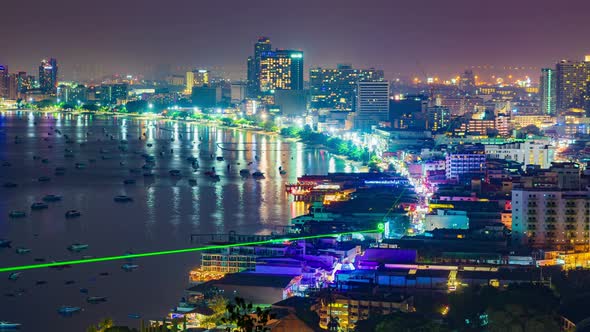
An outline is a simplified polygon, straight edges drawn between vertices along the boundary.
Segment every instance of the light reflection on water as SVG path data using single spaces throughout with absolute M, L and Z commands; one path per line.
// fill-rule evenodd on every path
M 30 255 L 16 255 L 13 249 L 0 250 L 0 262 L 2 266 L 34 263 L 33 258 L 44 258 L 48 261 L 81 257 L 64 249 L 74 242 L 87 243 L 91 246 L 84 254 L 96 256 L 121 254 L 127 251 L 139 252 L 188 247 L 191 233 L 209 234 L 234 230 L 240 233 L 267 233 L 287 224 L 291 217 L 306 212 L 304 203 L 290 201 L 283 187 L 303 174 L 324 174 L 329 171 L 354 170 L 343 161 L 299 143 L 258 133 L 157 120 L 143 120 L 122 116 L 112 117 L 92 115 L 44 114 L 25 112 L 1 112 L 0 117 L 0 160 L 11 161 L 12 167 L 0 167 L 0 182 L 12 181 L 19 184 L 18 188 L 11 189 L 0 187 L 0 237 L 12 240 L 15 247 L 25 246 L 33 249 Z M 198 264 L 198 254 L 157 257 L 136 261 L 142 266 L 134 273 L 122 273 L 119 262 L 79 266 L 64 271 L 46 270 L 27 270 L 18 282 L 9 282 L 0 274 L 0 294 L 10 293 L 21 287 L 27 291 L 21 296 L 3 298 L 0 302 L 0 319 L 24 323 L 22 331 L 39 331 L 49 326 L 65 331 L 84 331 L 88 325 L 108 316 L 123 324 L 138 324 L 128 320 L 127 313 L 140 313 L 146 318 L 160 318 L 183 295 L 188 270 Z M 147 153 L 156 157 L 153 180 L 130 172 L 128 168 L 141 168 L 144 163 L 140 153 Z M 47 194 L 63 195 L 62 202 L 51 203 L 48 210 L 30 212 L 29 206 Z M 65 304 L 85 307 L 83 314 L 64 319 L 56 314 L 57 307 Z M 105 305 L 89 306 L 78 291 L 80 287 L 90 288 L 90 295 L 109 297 Z M 242 179 L 237 172 L 243 168 L 265 172 L 265 180 Z M 6 220 L 10 210 L 25 210 L 29 215 L 21 220 Z M 133 203 L 121 204 L 113 202 L 113 195 L 126 194 L 134 198 Z M 64 212 L 71 209 L 81 210 L 82 217 L 66 221 Z M 202 173 L 215 168 L 222 179 L 215 183 Z M 195 174 L 186 159 L 190 156 L 198 158 L 199 169 Z M 76 143 L 67 145 L 63 137 L 52 131 L 51 126 L 74 139 Z M 53 170 L 59 165 L 67 168 L 65 176 L 55 176 Z M 174 179 L 168 173 L 170 169 L 179 169 L 183 175 Z M 121 139 L 127 140 L 127 152 L 118 150 Z M 75 158 L 66 158 L 63 151 L 67 148 L 73 150 Z M 110 159 L 102 160 L 100 149 L 109 150 Z M 36 180 L 41 176 L 49 176 L 51 181 L 43 184 Z M 134 178 L 136 185 L 123 185 L 123 179 Z M 239 151 L 220 150 L 217 143 L 234 148 Z M 49 281 L 46 286 L 34 286 L 36 279 Z M 77 162 L 88 164 L 85 170 L 74 169 Z M 48 164 L 33 160 L 33 156 L 50 159 Z M 64 286 L 64 280 L 76 280 L 76 286 Z M 111 272 L 110 277 L 97 277 L 101 271 Z M 197 186 L 189 186 L 188 178 L 197 179 Z M 218 161 L 211 156 L 223 155 L 225 161 Z M 279 175 L 279 165 L 287 171 L 286 175 Z M 14 136 L 19 136 L 19 144 L 14 144 Z M 31 308 L 35 309 L 35 318 L 31 318 Z

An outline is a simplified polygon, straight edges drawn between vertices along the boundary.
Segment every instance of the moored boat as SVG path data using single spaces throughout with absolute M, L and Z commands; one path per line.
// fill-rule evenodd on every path
M 123 195 L 118 195 L 114 197 L 114 201 L 117 202 L 131 202 L 133 199 L 131 197 Z
M 12 218 L 21 218 L 26 217 L 26 212 L 17 210 L 14 210 L 9 212 L 9 217 Z

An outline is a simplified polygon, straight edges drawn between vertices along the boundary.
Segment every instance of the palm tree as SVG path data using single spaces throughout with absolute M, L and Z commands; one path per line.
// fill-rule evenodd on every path
M 114 324 L 113 320 L 110 318 L 104 318 L 98 325 L 98 331 L 100 332 L 104 331 L 109 328 L 113 326 Z

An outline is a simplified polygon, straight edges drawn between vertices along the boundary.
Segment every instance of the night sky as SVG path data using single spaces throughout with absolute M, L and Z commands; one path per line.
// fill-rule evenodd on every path
M 539 67 L 548 66 L 563 58 L 579 59 L 590 52 L 590 1 L 586 0 L 503 0 L 489 1 L 467 0 L 297 0 L 287 1 L 271 0 L 53 0 L 2 0 L 0 62 L 8 65 L 11 71 L 23 70 L 32 71 L 43 57 L 57 57 L 60 63 L 62 77 L 73 79 L 75 69 L 83 74 L 91 70 L 105 73 L 128 73 L 149 72 L 154 65 L 171 63 L 173 70 L 183 71 L 185 67 L 221 67 L 233 78 L 245 77 L 245 59 L 251 52 L 257 36 L 266 35 L 270 37 L 274 47 L 301 49 L 306 53 L 306 66 L 333 66 L 340 62 L 353 63 L 357 66 L 383 68 L 390 79 L 400 74 L 450 75 L 470 66 L 484 65 L 536 67 L 528 70 L 537 79 Z

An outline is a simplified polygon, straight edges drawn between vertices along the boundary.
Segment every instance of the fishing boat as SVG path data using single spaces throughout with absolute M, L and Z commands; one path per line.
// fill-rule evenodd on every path
M 65 217 L 67 218 L 71 218 L 80 217 L 81 215 L 81 213 L 79 211 L 75 210 L 69 210 L 65 213 Z
M 100 303 L 108 301 L 107 300 L 107 298 L 103 296 L 91 296 L 86 299 L 87 302 L 92 304 L 96 304 Z
M 138 268 L 140 266 L 136 264 L 126 263 L 121 266 L 122 269 L 129 272 L 134 270 Z
M 125 179 L 123 182 L 123 183 L 128 185 L 133 184 L 137 183 L 136 182 L 136 180 L 134 179 Z
M 8 279 L 14 281 L 18 279 L 19 279 L 22 274 L 22 272 L 14 272 L 9 274 Z
M 280 170 L 279 174 L 280 173 L 281 175 L 285 175 L 288 173 L 284 170 Z
M 87 244 L 75 243 L 67 247 L 68 250 L 74 252 L 79 252 L 88 248 L 90 246 Z
M 45 203 L 41 202 L 36 202 L 32 204 L 31 207 L 32 210 L 38 210 L 47 209 L 48 207 L 49 206 Z
M 26 254 L 31 252 L 31 249 L 29 248 L 20 247 L 15 250 L 15 252 L 18 254 Z
M 222 156 L 217 156 L 216 159 L 218 161 L 223 161 L 224 159 L 224 157 Z
M 58 309 L 58 313 L 63 314 L 71 314 L 79 312 L 82 310 L 80 307 L 70 306 L 62 306 Z
M 50 194 L 51 195 L 48 195 L 44 196 L 42 200 L 46 202 L 55 202 L 60 201 L 62 200 L 62 196 Z
M 70 285 L 75 284 L 75 280 L 68 280 L 63 283 L 66 285 Z
M 130 202 L 134 200 L 131 197 L 123 195 L 118 195 L 114 197 L 114 201 L 117 202 Z
M 15 323 L 4 321 L 0 321 L 0 330 L 15 330 L 20 328 L 21 324 L 19 323 Z
M 139 314 L 134 313 L 130 313 L 129 315 L 128 313 L 128 317 L 134 319 L 140 319 L 141 317 L 141 315 Z
M 26 213 L 24 211 L 14 210 L 15 211 L 10 211 L 9 216 L 11 218 L 21 218 L 26 217 Z

